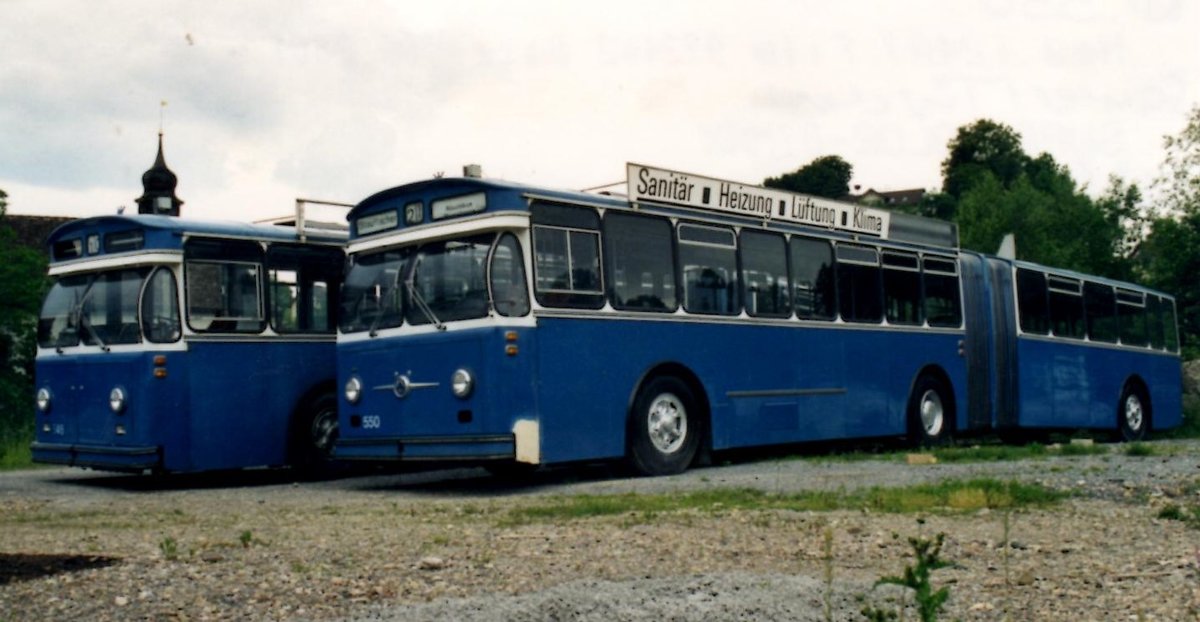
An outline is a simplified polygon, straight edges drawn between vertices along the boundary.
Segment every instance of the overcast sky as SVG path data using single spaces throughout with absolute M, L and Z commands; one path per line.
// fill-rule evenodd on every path
M 479 162 L 486 176 L 555 187 L 580 188 L 621 180 L 627 160 L 750 183 L 797 168 L 821 155 L 838 154 L 854 165 L 854 184 L 879 189 L 940 188 L 940 163 L 957 128 L 984 117 L 1010 125 L 1022 135 L 1027 153 L 1049 152 L 1096 195 L 1112 173 L 1147 187 L 1159 171 L 1163 135 L 1179 133 L 1192 106 L 1200 103 L 1200 2 L 907 1 L 545 2 L 455 0 L 451 2 L 248 2 L 0 0 L 0 180 L 13 213 L 81 216 L 136 209 L 141 175 L 153 162 L 162 111 L 167 165 L 178 175 L 184 215 L 245 220 L 286 214 L 297 196 L 355 202 L 379 190 Z

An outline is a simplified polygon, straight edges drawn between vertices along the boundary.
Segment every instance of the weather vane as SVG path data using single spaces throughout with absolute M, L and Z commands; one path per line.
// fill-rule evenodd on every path
M 161 135 L 163 134 L 164 116 L 166 106 L 168 102 L 165 100 L 160 100 L 160 121 L 159 134 Z

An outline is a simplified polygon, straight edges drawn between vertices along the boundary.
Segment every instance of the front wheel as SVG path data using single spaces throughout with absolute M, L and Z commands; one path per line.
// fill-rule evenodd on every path
M 909 439 L 920 446 L 930 446 L 944 443 L 949 437 L 954 417 L 950 393 L 943 383 L 933 376 L 922 376 L 915 385 L 908 406 L 908 417 Z
M 294 467 L 307 471 L 316 472 L 328 467 L 332 460 L 332 451 L 338 436 L 337 398 L 332 394 L 322 394 L 298 414 L 294 422 L 292 440 L 292 463 Z
M 672 377 L 660 377 L 650 381 L 637 393 L 630 419 L 628 434 L 628 459 L 634 469 L 640 474 L 653 476 L 680 473 L 690 465 L 698 449 L 702 430 L 702 419 L 692 391 L 684 382 Z
M 1122 393 L 1118 407 L 1118 422 L 1121 441 L 1127 442 L 1139 441 L 1143 439 L 1149 426 L 1149 401 L 1139 385 L 1132 383 L 1128 383 Z

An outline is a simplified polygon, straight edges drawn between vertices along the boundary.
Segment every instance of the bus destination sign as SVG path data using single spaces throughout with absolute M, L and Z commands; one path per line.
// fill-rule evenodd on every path
M 888 211 L 800 194 L 629 163 L 626 168 L 630 200 L 659 202 L 772 220 L 776 220 L 887 238 L 890 216 Z

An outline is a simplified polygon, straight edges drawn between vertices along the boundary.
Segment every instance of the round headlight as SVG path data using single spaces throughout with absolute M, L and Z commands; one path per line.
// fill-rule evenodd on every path
M 50 391 L 46 388 L 40 388 L 36 394 L 36 406 L 39 411 L 45 413 L 49 412 L 51 404 L 51 396 Z
M 466 398 L 470 396 L 473 390 L 474 384 L 473 376 L 466 369 L 458 369 L 453 374 L 451 380 L 451 386 L 453 394 L 459 398 Z
M 357 376 L 351 376 L 346 382 L 344 386 L 344 398 L 351 404 L 357 404 L 361 397 L 362 389 L 362 384 Z
M 123 389 L 119 387 L 115 387 L 110 391 L 109 400 L 110 409 L 115 413 L 119 414 L 124 410 L 126 403 L 126 395 Z

